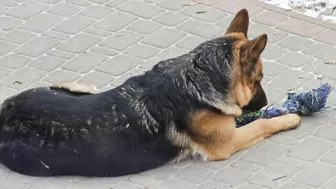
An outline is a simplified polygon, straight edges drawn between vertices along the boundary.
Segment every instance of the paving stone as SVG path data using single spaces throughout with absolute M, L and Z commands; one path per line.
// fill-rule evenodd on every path
M 266 58 L 272 60 L 277 58 L 287 53 L 288 52 L 284 49 L 275 45 L 268 43 L 261 55 L 261 57 Z
M 198 186 L 196 189 L 228 189 L 232 188 L 230 186 L 218 183 L 216 182 L 208 181 L 206 182 L 205 182 Z
M 70 18 L 58 25 L 53 28 L 53 30 L 69 34 L 75 34 L 81 31 L 89 26 L 95 22 L 93 19 L 88 18 L 81 16 L 80 16 L 77 15 Z
M 232 16 L 234 15 L 229 15 L 227 16 L 216 23 L 217 25 L 223 28 L 227 29 L 232 21 L 234 17 Z
M 12 188 L 19 189 L 23 189 L 27 187 L 30 184 L 36 181 L 36 178 L 23 175 L 14 172 L 10 172 L 10 173 L 1 178 L 1 183 L 0 185 L 1 189 L 14 189 Z
M 76 183 L 72 182 L 71 182 L 67 179 L 63 179 L 59 177 L 58 178 L 50 177 L 48 178 L 44 178 L 32 183 L 27 186 L 27 189 L 47 189 L 64 188 L 69 188 L 74 187 Z
M 69 3 L 62 3 L 58 4 L 54 6 L 50 9 L 47 12 L 58 15 L 67 17 L 71 16 L 75 14 L 79 11 L 80 11 L 80 9 L 79 7 Z
M 123 0 L 113 0 L 109 1 L 107 4 L 106 2 L 106 6 L 111 7 L 115 7 L 119 5 L 120 5 L 126 1 Z
M 278 28 L 288 32 L 306 37 L 311 37 L 323 31 L 324 29 L 323 27 L 301 20 L 294 18 L 288 18 L 288 19 L 282 22 L 276 26 Z
M 9 0 L 2 0 L 0 3 L 0 5 L 8 7 L 13 7 L 17 6 L 17 3 L 14 2 Z
M 288 152 L 288 156 L 291 157 L 307 161 L 311 161 L 315 160 L 328 150 L 333 146 L 333 143 L 327 140 L 314 137 L 309 137 L 305 139 L 300 143 L 300 144 L 294 147 Z
M 153 58 L 143 61 L 145 62 L 141 65 L 141 69 L 142 68 L 146 70 L 153 69 L 151 68 L 162 60 L 164 59 L 157 57 L 153 57 Z
M 0 70 L 0 79 L 2 79 L 11 74 L 12 72 L 13 74 L 13 71 L 9 69 L 2 67 Z
M 128 1 L 119 6 L 118 7 L 119 10 L 145 18 L 151 18 L 156 15 L 163 11 L 161 8 L 139 1 L 133 0 L 130 1 Z
M 254 163 L 261 165 L 266 165 L 272 162 L 275 162 L 277 158 L 278 158 L 287 151 L 287 147 L 283 145 L 269 141 L 263 141 L 263 142 L 258 145 L 259 146 L 254 147 L 248 152 L 244 155 L 242 156 L 242 160 Z
M 288 182 L 290 183 L 287 183 L 281 186 L 279 189 L 313 189 L 312 187 L 305 185 L 297 183 L 292 182 Z
M 0 14 L 6 13 L 5 12 L 9 9 L 2 6 L 0 6 Z
M 160 29 L 160 30 L 150 35 L 142 41 L 143 43 L 157 47 L 161 48 L 165 48 L 171 45 L 182 38 L 182 37 L 186 35 L 185 33 L 174 29 L 164 28 L 165 29 Z M 166 36 L 170 36 L 171 37 L 166 37 Z
M 63 0 L 39 0 L 39 1 L 47 3 L 54 4 L 58 3 Z M 26 1 L 24 0 L 17 0 L 20 1 Z
M 320 161 L 335 165 L 336 165 L 336 147 L 333 147 L 332 149 L 323 155 L 320 159 Z
M 79 73 L 83 74 L 89 72 L 89 71 L 102 63 L 107 60 L 107 57 L 95 53 L 88 52 L 86 53 L 81 54 L 67 63 L 62 66 L 63 69 L 70 70 Z
M 279 133 L 279 134 L 296 138 L 300 140 L 305 138 L 313 133 L 316 129 L 316 127 L 309 125 L 306 123 L 301 123 L 300 126 L 293 130 L 291 130 Z
M 191 182 L 185 181 L 172 178 L 171 178 L 169 179 L 168 179 L 161 183 L 159 186 L 160 189 L 172 189 L 170 188 L 179 189 L 192 189 L 196 186 Z
M 231 167 L 238 168 L 248 171 L 253 172 L 258 172 L 261 168 L 261 166 L 256 164 L 244 161 L 238 159 L 238 160 L 235 161 L 230 164 Z
M 53 56 L 64 59 L 68 60 L 74 57 L 75 55 L 65 51 L 57 50 L 51 50 L 47 52 L 47 55 Z
M 125 52 L 127 54 L 138 57 L 143 59 L 147 59 L 151 57 L 152 57 L 157 54 L 160 50 L 151 46 L 138 44 L 135 44 L 135 45 L 127 49 Z
M 66 0 L 66 2 L 71 3 L 75 5 L 86 7 L 91 5 L 91 2 L 87 0 Z
M 334 110 L 330 108 L 328 109 L 327 109 L 322 112 L 317 112 L 309 116 L 304 116 L 301 122 L 304 123 L 308 123 L 312 125 L 318 126 L 322 126 L 323 125 L 328 121 L 332 119 L 332 118 L 335 114 L 335 110 Z
M 327 30 L 325 31 L 324 31 L 318 34 L 314 37 L 314 39 L 321 42 L 326 43 L 333 45 L 336 45 L 336 31 L 332 30 Z
M 222 170 L 216 173 L 211 179 L 214 181 L 223 183 L 227 184 L 231 186 L 235 186 L 239 184 L 244 182 L 246 180 L 252 175 L 251 173 L 244 170 L 237 168 L 227 167 Z
M 69 51 L 75 53 L 79 53 L 83 52 L 100 41 L 102 40 L 100 39 L 102 38 L 87 34 L 78 34 L 71 38 L 66 41 L 57 47 L 57 48 L 65 51 Z
M 278 187 L 286 181 L 297 172 L 297 169 L 296 169 L 292 167 L 279 164 L 275 163 L 276 164 L 271 164 L 267 166 L 260 172 L 259 172 L 251 178 L 249 180 L 250 183 L 270 188 L 276 188 Z
M 334 131 L 336 127 L 335 128 L 335 124 L 328 124 L 326 125 L 321 127 L 313 134 L 316 136 L 327 139 L 332 140 L 336 140 L 336 133 Z
M 315 69 L 313 69 L 314 73 L 320 75 L 321 73 L 324 77 L 328 77 L 332 79 L 336 80 L 336 76 L 334 71 L 335 67 L 335 65 L 333 64 L 328 64 L 327 65 L 328 61 L 324 61 L 319 59 L 313 62 L 314 66 Z
M 189 16 L 205 21 L 209 23 L 213 23 L 223 18 L 228 15 L 226 13 L 217 9 L 214 9 L 211 7 L 200 4 L 201 5 L 195 6 L 191 6 L 187 7 L 181 11 L 181 13 L 186 15 Z
M 140 175 L 146 176 L 157 180 L 162 180 L 162 181 L 166 179 L 174 174 L 178 171 L 178 169 L 171 166 L 165 166 L 163 167 L 154 169 L 140 173 Z
M 278 43 L 279 46 L 284 48 L 296 51 L 299 51 L 304 49 L 313 44 L 314 43 L 310 40 L 306 38 L 299 36 L 289 36 L 289 37 L 283 40 Z
M 50 82 L 50 83 L 54 84 L 66 82 L 75 82 L 80 76 L 79 74 L 72 72 L 61 69 L 59 70 L 57 70 L 49 74 L 48 75 L 48 76 L 44 78 L 44 81 Z
M 191 50 L 195 48 L 202 43 L 206 41 L 204 38 L 202 38 L 195 36 L 188 36 L 184 38 L 177 43 L 176 44 L 177 47 L 185 48 L 186 49 Z
M 21 53 L 28 56 L 35 57 L 39 56 L 46 52 L 54 47 L 59 44 L 59 41 L 50 38 L 44 37 L 37 37 L 25 44 L 20 47 L 16 50 L 16 53 Z
M 129 31 L 125 31 L 119 34 L 121 35 L 115 35 L 108 38 L 99 44 L 101 46 L 114 49 L 115 50 L 120 50 L 118 51 L 124 50 L 132 45 L 133 45 L 142 39 L 145 36 Z
M 254 184 L 244 184 L 240 186 L 236 189 L 263 189 L 265 188 Z
M 191 163 L 191 162 L 187 160 L 183 160 L 177 163 L 172 164 L 173 167 L 180 169 L 184 168 L 190 165 Z
M 119 53 L 117 53 L 117 52 L 111 49 L 106 48 L 97 46 L 93 47 L 90 49 L 90 51 L 98 53 L 109 56 L 114 56 Z
M 43 33 L 42 32 L 42 36 L 44 36 L 52 38 L 61 40 L 65 40 L 69 38 L 70 36 L 69 34 L 61 33 L 63 32 L 53 31 L 47 31 Z
M 27 1 L 18 6 L 17 6 L 8 12 L 7 11 L 6 15 L 14 17 L 21 19 L 27 20 L 43 11 L 45 11 L 49 6 L 50 5 L 46 4 L 36 1 Z
M 18 26 L 23 22 L 19 20 L 14 18 L 8 17 L 0 17 L 0 29 L 5 30 L 3 31 L 8 31 L 12 30 Z
M 317 187 L 319 187 L 334 176 L 336 172 L 336 170 L 335 168 L 328 165 L 329 164 L 321 163 L 314 162 L 305 168 L 304 168 L 302 172 L 297 175 L 293 178 L 293 181 L 312 186 Z
M 5 56 L 1 58 L 0 59 L 0 65 L 5 67 L 13 69 L 17 69 L 23 67 L 29 63 L 31 59 L 21 55 L 15 54 L 10 54 Z
M 6 34 L 2 37 L 2 39 L 13 43 L 22 44 L 30 40 L 31 39 L 37 35 L 34 34 L 26 31 L 20 30 L 14 30 Z
M 97 70 L 106 73 L 111 74 L 115 76 L 119 76 L 131 69 L 137 65 L 141 63 L 141 60 L 134 57 L 123 55 L 118 55 L 108 61 L 98 66 Z
M 202 4 L 210 6 L 215 5 L 223 1 L 221 0 L 200 0 L 196 1 L 199 2 Z
M 308 64 L 313 61 L 313 58 L 310 57 L 306 55 L 299 53 L 295 52 L 291 52 L 277 59 L 277 61 L 288 66 L 294 67 L 298 68 Z
M 255 38 L 261 35 L 262 34 L 267 34 L 268 38 L 268 42 L 273 43 L 277 42 L 283 39 L 288 36 L 288 33 L 286 32 L 280 31 L 282 30 L 277 30 L 268 26 L 261 24 L 254 24 L 249 27 L 248 34 L 249 38 Z
M 105 30 L 93 27 L 90 27 L 86 29 L 85 32 L 90 34 L 99 36 L 103 37 L 107 37 L 112 35 L 112 32 Z
M 179 26 L 177 28 L 185 31 L 192 34 L 208 39 L 213 39 L 211 38 L 217 37 L 221 34 L 224 33 L 223 29 L 215 25 L 212 25 L 208 23 L 202 21 L 194 20 L 190 20 L 185 22 Z
M 42 78 L 45 74 L 45 72 L 30 68 L 25 67 L 25 68 L 20 69 L 15 72 L 0 82 L 1 84 L 14 89 L 21 89 L 25 88 L 36 81 Z M 14 82 L 18 81 L 18 80 L 23 82 L 21 84 L 17 84 Z
M 307 166 L 308 163 L 304 161 L 293 158 L 287 156 L 284 156 L 280 157 L 277 161 L 277 163 L 284 164 L 282 165 L 287 165 L 293 167 L 297 169 L 301 169 Z
M 19 27 L 21 28 L 30 31 L 38 33 L 41 33 L 59 23 L 63 20 L 63 18 L 59 16 L 50 14 L 46 13 L 48 14 L 41 14 L 37 16 L 32 19 L 28 20 L 26 23 L 21 26 Z
M 283 21 L 288 17 L 285 15 L 281 14 L 274 11 L 267 11 L 267 10 L 253 17 L 252 20 L 260 23 L 265 24 L 269 26 L 273 26 Z
M 168 48 L 164 50 L 159 54 L 158 53 L 158 57 L 165 59 L 168 59 L 177 57 L 182 55 L 188 52 L 187 50 L 177 47 L 171 47 L 169 48 Z
M 4 55 L 10 52 L 16 48 L 17 46 L 11 43 L 5 41 L 1 41 L 0 39 L 0 47 L 1 45 L 0 52 L 0 56 Z
M 120 177 L 104 178 L 92 178 L 82 179 L 83 178 L 79 177 L 80 180 L 74 183 L 76 184 L 71 188 L 68 189 L 90 189 L 99 187 L 110 188 L 118 188 L 115 185 L 121 182 L 123 181 L 121 180 L 125 180 L 124 177 Z M 118 187 L 120 187 L 119 185 Z
M 271 105 L 278 102 L 285 97 L 286 93 L 283 91 L 267 85 L 263 87 L 265 92 L 267 96 L 268 101 L 268 105 Z
M 276 142 L 286 145 L 290 146 L 297 145 L 299 143 L 298 139 L 295 138 L 282 135 L 275 135 L 271 137 L 270 140 Z
M 327 182 L 327 184 L 326 184 L 322 187 L 320 188 L 323 189 L 334 189 L 336 186 L 336 178 L 332 179 L 332 180 Z
M 305 72 L 302 72 L 294 70 L 287 70 L 279 77 L 278 77 L 271 82 L 270 85 L 280 89 L 287 90 L 294 88 L 296 88 L 302 85 L 306 82 L 310 80 L 312 77 L 313 76 Z M 289 82 L 283 82 L 285 81 L 291 81 Z
M 155 4 L 161 7 L 169 10 L 176 11 L 183 8 L 184 6 L 182 5 L 189 3 L 189 0 L 172 0 L 168 1 L 164 0 L 160 0 Z
M 258 7 L 257 7 L 246 2 L 239 0 L 235 0 L 237 1 L 224 1 L 216 6 L 216 8 L 217 8 L 224 11 L 235 15 L 237 12 L 243 8 L 245 8 L 248 10 L 249 14 L 251 17 L 256 14 L 262 12 L 262 8 Z
M 131 77 L 139 75 L 142 75 L 144 72 L 144 70 L 138 68 L 134 68 L 132 69 L 116 79 L 112 82 L 109 84 L 113 87 L 119 86 L 121 85 Z
M 109 8 L 103 6 L 95 5 L 96 6 L 91 6 L 87 8 L 79 13 L 80 14 L 84 16 L 92 17 L 93 18 L 100 19 L 104 17 L 105 17 L 113 12 L 113 10 Z
M 146 20 L 139 20 L 135 22 L 129 25 L 131 26 L 127 27 L 128 30 L 132 30 L 132 31 L 144 34 L 149 34 L 153 32 L 158 30 L 158 29 L 162 27 L 158 24 L 157 23 Z
M 40 57 L 36 59 L 30 63 L 29 64 L 30 68 L 31 67 L 45 71 L 52 71 L 57 68 L 61 66 L 61 65 L 65 63 L 65 61 L 61 59 L 50 56 L 40 56 Z
M 155 21 L 168 26 L 175 26 L 179 24 L 188 19 L 189 18 L 183 15 L 183 14 L 172 12 L 165 12 L 159 15 L 154 18 Z
M 17 94 L 17 90 L 8 88 L 9 87 L 2 87 L 4 86 L 0 87 L 0 101 L 2 102 L 8 98 Z M 0 169 L 0 173 L 1 177 L 2 177 L 7 174 L 8 174 L 9 171 L 8 168 L 1 164 Z
M 263 73 L 264 75 L 273 77 L 277 76 L 287 70 L 288 68 L 285 66 L 276 62 L 267 61 L 263 61 Z
M 196 165 L 189 165 L 188 167 L 184 168 L 178 172 L 175 176 L 176 177 L 183 180 L 189 181 L 195 183 L 201 183 L 211 177 L 214 173 L 214 171 L 200 167 Z
M 128 180 L 129 181 L 133 183 L 140 184 L 138 185 L 144 186 L 148 188 L 148 187 L 153 188 L 157 187 L 158 184 L 159 186 L 160 181 L 154 180 L 154 179 L 139 175 L 133 175 L 129 177 Z
M 119 12 L 116 12 L 100 21 L 94 25 L 95 27 L 115 32 L 123 28 L 131 23 L 136 20 L 136 17 L 131 15 Z

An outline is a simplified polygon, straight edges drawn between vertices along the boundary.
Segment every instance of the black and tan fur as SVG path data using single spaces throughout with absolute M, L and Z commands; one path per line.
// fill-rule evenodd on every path
M 247 40 L 247 33 L 249 20 L 247 11 L 243 8 L 236 16 L 224 35 L 201 44 L 187 54 L 160 62 L 143 75 L 132 77 L 119 87 L 102 93 L 95 94 L 95 88 L 78 84 L 60 84 L 50 87 L 30 89 L 8 99 L 1 105 L 0 122 L 0 161 L 12 170 L 28 175 L 39 176 L 70 175 L 97 176 L 118 176 L 141 172 L 191 157 L 199 157 L 208 161 L 216 161 L 228 159 L 232 154 L 280 131 L 294 128 L 300 124 L 300 117 L 292 114 L 266 120 L 261 119 L 236 129 L 234 118 L 242 113 L 243 108 L 254 110 L 259 109 L 268 103 L 260 82 L 262 78 L 262 64 L 259 58 L 267 43 L 267 36 L 264 34 L 252 40 Z

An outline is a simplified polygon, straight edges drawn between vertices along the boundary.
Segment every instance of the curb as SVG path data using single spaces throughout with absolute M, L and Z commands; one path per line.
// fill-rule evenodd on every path
M 295 11 L 286 11 L 285 9 L 278 7 L 274 5 L 268 4 L 259 0 L 241 0 L 243 1 L 249 4 L 250 4 L 272 11 L 288 16 L 301 20 L 308 22 L 313 23 L 320 26 L 336 31 L 336 24 L 325 21 L 315 18 L 309 16 Z

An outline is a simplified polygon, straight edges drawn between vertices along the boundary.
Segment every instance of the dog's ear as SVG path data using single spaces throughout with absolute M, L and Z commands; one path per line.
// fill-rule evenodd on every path
M 255 62 L 259 59 L 260 55 L 264 50 L 267 43 L 267 35 L 265 34 L 263 34 L 258 37 L 243 44 L 240 48 L 240 62 L 245 65 L 250 62 Z
M 247 39 L 247 35 L 249 23 L 249 15 L 247 10 L 245 9 L 241 9 L 236 15 L 232 21 L 225 34 L 227 34 L 235 32 L 243 33 Z

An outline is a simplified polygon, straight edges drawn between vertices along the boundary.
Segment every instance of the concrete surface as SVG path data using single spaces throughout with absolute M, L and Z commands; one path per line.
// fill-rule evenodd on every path
M 251 0 L 201 0 L 202 4 L 191 6 L 184 6 L 189 0 L 0 0 L 0 100 L 28 88 L 43 86 L 62 81 L 77 81 L 89 84 L 96 84 L 100 91 L 110 89 L 120 84 L 130 76 L 142 73 L 160 60 L 177 56 L 188 51 L 201 42 L 223 33 L 236 12 L 243 7 L 248 9 L 252 18 L 249 34 L 251 38 L 263 33 L 268 33 L 269 43 L 263 55 L 266 76 L 263 82 L 271 102 L 276 102 L 286 95 L 287 90 L 293 88 L 307 90 L 318 86 L 323 82 L 329 82 L 336 86 L 336 32 L 332 26 L 316 20 L 309 22 L 310 18 L 303 16 L 292 17 L 291 13 L 287 13 L 274 7 Z M 227 189 L 231 188 L 244 189 L 264 189 L 268 188 L 289 189 L 336 189 L 336 119 L 335 115 L 336 95 L 334 91 L 329 100 L 331 108 L 314 116 L 304 118 L 303 123 L 299 129 L 279 134 L 249 149 L 239 152 L 227 161 L 209 163 L 188 161 L 136 175 L 117 178 L 60 177 L 50 178 L 27 177 L 10 171 L 1 165 L 0 172 L 0 189 L 169 189 Z

